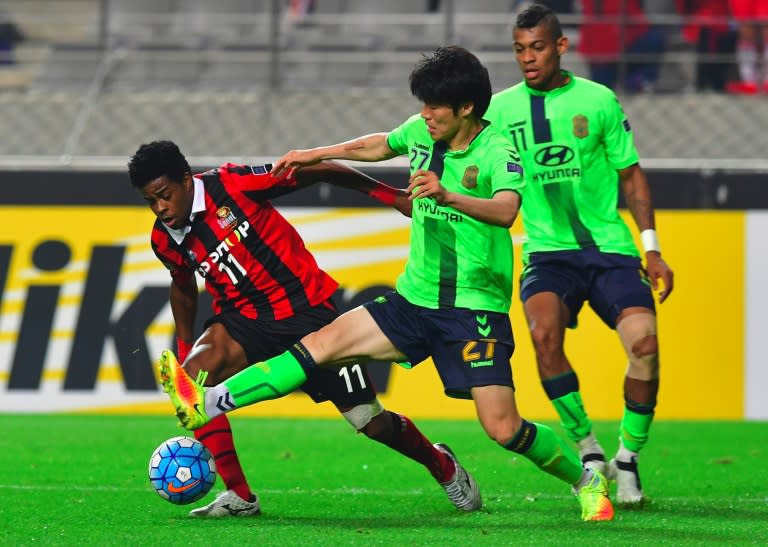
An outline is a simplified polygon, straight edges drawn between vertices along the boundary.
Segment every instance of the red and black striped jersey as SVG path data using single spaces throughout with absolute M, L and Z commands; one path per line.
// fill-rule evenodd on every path
M 271 166 L 246 166 L 227 163 L 220 167 L 194 176 L 203 183 L 195 183 L 195 202 L 201 205 L 183 239 L 179 244 L 160 220 L 156 219 L 151 235 L 152 249 L 180 283 L 192 277 L 195 271 L 204 278 L 207 289 L 213 298 L 214 313 L 235 310 L 248 318 L 264 320 L 280 320 L 317 305 L 330 298 L 338 286 L 337 282 L 319 267 L 297 231 L 273 206 L 269 200 L 296 189 L 296 180 L 293 176 L 276 178 L 269 173 Z

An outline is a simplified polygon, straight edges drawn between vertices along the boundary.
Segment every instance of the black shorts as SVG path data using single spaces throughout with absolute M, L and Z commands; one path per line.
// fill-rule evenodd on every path
M 306 335 L 318 330 L 335 319 L 339 315 L 331 300 L 283 320 L 260 321 L 247 318 L 236 312 L 226 312 L 215 315 L 205 322 L 205 328 L 214 323 L 220 323 L 225 327 L 232 338 L 243 347 L 249 364 L 265 360 L 282 353 Z M 339 369 L 315 368 L 301 388 L 308 395 L 317 403 L 331 401 L 338 407 L 344 409 L 371 402 L 376 399 L 376 393 L 365 366 L 358 364 L 351 364 Z
M 593 248 L 574 251 L 532 252 L 528 264 L 524 269 L 520 282 L 520 294 L 523 302 L 535 294 L 542 292 L 553 292 L 559 295 L 570 311 L 569 327 L 576 327 L 577 317 L 585 301 L 589 302 L 590 306 L 606 325 L 613 329 L 621 312 L 628 307 L 644 307 L 656 311 L 649 280 L 639 258 L 615 253 L 605 253 Z
M 472 310 L 460 308 L 432 309 L 414 305 L 396 292 L 392 291 L 364 305 L 382 331 L 397 349 L 406 355 L 409 361 L 415 365 L 431 356 L 443 384 L 446 395 L 457 398 L 471 399 L 470 388 L 489 385 L 501 385 L 514 387 L 510 362 L 515 346 L 509 315 L 505 313 Z

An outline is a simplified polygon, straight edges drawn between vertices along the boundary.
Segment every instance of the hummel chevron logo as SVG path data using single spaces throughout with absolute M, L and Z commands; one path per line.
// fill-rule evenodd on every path
M 488 323 L 488 319 L 487 315 L 476 315 L 476 321 L 478 325 L 477 331 L 481 336 L 486 337 L 491 333 L 491 327 Z
M 230 397 L 231 397 L 230 393 L 226 393 L 226 394 L 218 397 L 216 405 L 217 409 L 223 412 L 226 412 L 232 410 L 237 406 L 233 402 Z

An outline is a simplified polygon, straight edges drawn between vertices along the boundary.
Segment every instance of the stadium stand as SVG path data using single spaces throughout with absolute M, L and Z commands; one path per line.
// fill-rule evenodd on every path
M 442 0 L 438 11 L 428 12 L 426 0 L 316 0 L 315 9 L 296 19 L 272 8 L 286 4 L 272 0 L 57 0 L 54 13 L 51 0 L 20 0 L 0 3 L 25 34 L 26 40 L 18 46 L 16 66 L 0 67 L 0 112 L 8 130 L 0 145 L 0 156 L 122 157 L 150 135 L 189 139 L 182 143 L 189 154 L 230 156 L 237 150 L 270 156 L 288 149 L 348 138 L 378 128 L 385 131 L 419 107 L 408 92 L 407 77 L 420 54 L 444 42 L 459 43 L 473 49 L 488 67 L 496 91 L 519 81 L 510 43 L 514 1 L 502 0 Z M 764 147 L 751 128 L 768 126 L 768 103 L 760 98 L 698 93 L 691 90 L 691 53 L 682 46 L 668 50 L 657 90 L 677 93 L 620 95 L 639 136 L 638 145 L 644 158 L 764 158 Z M 674 37 L 679 30 L 680 20 L 667 13 L 655 17 Z M 584 60 L 572 51 L 563 64 L 577 74 L 585 74 Z M 578 14 L 563 20 L 577 23 Z

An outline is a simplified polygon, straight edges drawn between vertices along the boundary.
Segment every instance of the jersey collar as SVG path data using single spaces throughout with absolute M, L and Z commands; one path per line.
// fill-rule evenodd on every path
M 177 244 L 181 244 L 185 237 L 191 230 L 191 223 L 198 213 L 205 211 L 205 200 L 203 184 L 202 180 L 198 178 L 193 178 L 194 190 L 194 194 L 192 207 L 189 219 L 190 223 L 182 228 L 176 229 L 170 227 L 164 224 L 163 225 L 171 236 L 175 240 Z
M 446 151 L 445 155 L 461 155 L 466 153 L 474 147 L 480 136 L 490 124 L 490 122 L 484 119 L 480 119 L 481 128 L 479 132 L 476 134 L 465 148 L 460 150 L 450 151 L 451 150 Z
M 534 89 L 528 86 L 527 83 L 524 84 L 525 88 L 529 94 L 537 96 L 553 96 L 558 95 L 566 91 L 572 87 L 575 83 L 575 79 L 573 73 L 569 71 L 565 70 L 561 70 L 562 73 L 565 74 L 569 81 L 564 85 L 560 87 L 547 91 L 542 91 Z

